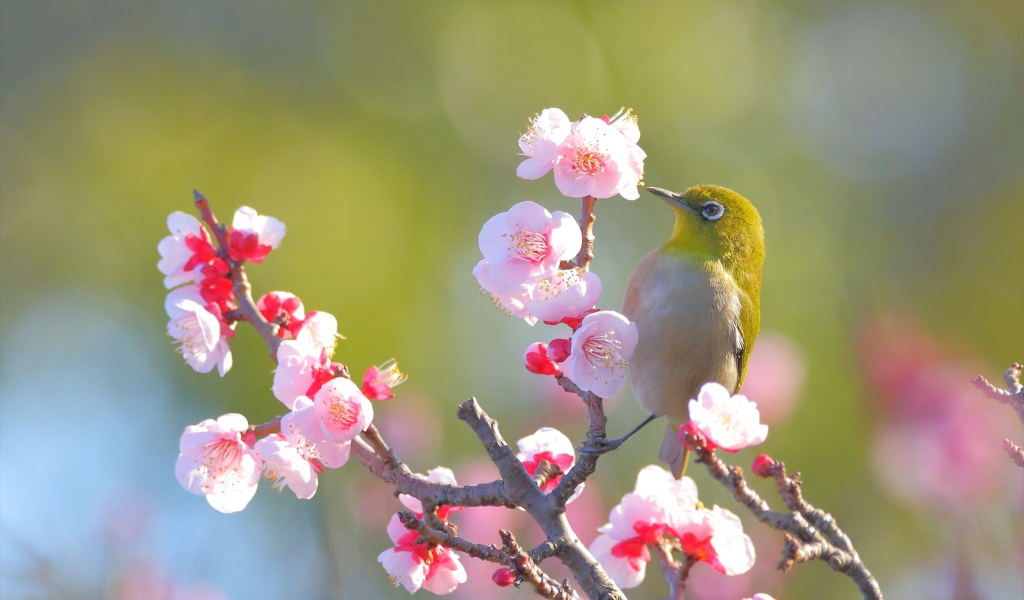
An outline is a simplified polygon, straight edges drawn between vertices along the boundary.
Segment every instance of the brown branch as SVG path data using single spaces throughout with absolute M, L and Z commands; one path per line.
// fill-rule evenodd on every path
M 998 389 L 981 376 L 977 377 L 971 382 L 989 398 L 994 399 L 1003 404 L 1013 407 L 1019 419 L 1024 423 L 1024 392 L 1020 380 L 1022 365 L 1015 363 L 1003 374 L 1007 389 L 1005 390 Z M 1024 448 L 1017 446 L 1011 439 L 1004 439 L 1003 448 L 1012 461 L 1020 467 L 1024 467 Z
M 544 573 L 535 563 L 530 556 L 519 546 L 511 532 L 501 529 L 500 534 L 504 548 L 504 552 L 510 559 L 509 567 L 514 571 L 517 577 L 530 584 L 538 595 L 551 600 L 579 600 L 579 596 L 565 582 L 560 583 Z
M 691 568 L 696 561 L 694 557 L 686 556 L 682 564 L 674 558 L 672 542 L 664 537 L 660 543 L 648 546 L 658 558 L 665 579 L 669 586 L 669 595 L 667 600 L 683 600 L 688 576 Z
M 547 481 L 562 474 L 561 470 L 559 466 L 544 459 L 542 459 L 538 464 L 535 470 L 534 477 L 534 482 L 539 488 L 543 488 Z
M 579 485 L 595 472 L 598 459 L 603 452 L 600 451 L 601 445 L 606 439 L 607 418 L 604 412 L 603 399 L 595 394 L 582 390 L 573 382 L 562 374 L 555 379 L 566 391 L 579 395 L 586 404 L 588 411 L 589 425 L 586 437 L 586 442 L 579 458 L 567 474 L 563 476 L 555 490 L 550 493 L 557 504 L 563 507 Z M 595 451 L 588 451 L 591 447 Z
M 401 522 L 409 529 L 421 535 L 415 543 L 428 543 L 441 545 L 464 553 L 474 558 L 507 566 L 511 566 L 511 560 L 506 553 L 492 545 L 488 546 L 477 544 L 443 531 L 436 530 L 430 527 L 422 520 L 418 518 L 411 511 L 400 511 L 398 515 Z
M 787 477 L 783 463 L 773 460 L 763 473 L 774 477 L 780 494 L 791 512 L 786 516 L 770 510 L 770 506 L 746 485 L 741 468 L 724 464 L 708 447 L 706 439 L 698 432 L 688 432 L 685 440 L 697 455 L 697 462 L 705 464 L 710 475 L 730 491 L 758 520 L 775 529 L 790 533 L 786 537 L 787 543 L 780 569 L 786 571 L 795 563 L 815 559 L 823 560 L 834 570 L 850 577 L 858 587 L 865 600 L 882 600 L 882 594 L 876 580 L 861 561 L 848 537 L 838 526 L 831 515 L 812 506 L 801 497 L 799 476 Z
M 280 431 L 281 416 L 277 416 L 267 422 L 259 425 L 252 425 L 248 428 L 247 433 L 251 433 L 258 437 L 262 437 L 276 433 Z
M 581 201 L 581 215 L 579 223 L 582 235 L 582 245 L 575 262 L 583 271 L 588 271 L 590 263 L 594 258 L 594 245 L 595 237 L 593 233 L 593 226 L 596 219 L 594 211 L 594 207 L 596 200 L 593 196 L 585 196 Z
M 535 563 L 539 564 L 548 558 L 550 558 L 556 555 L 560 549 L 558 544 L 550 540 L 546 540 L 528 552 L 531 558 Z

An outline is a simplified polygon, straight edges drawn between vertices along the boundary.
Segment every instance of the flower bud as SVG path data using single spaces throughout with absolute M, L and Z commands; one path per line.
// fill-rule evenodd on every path
M 551 341 L 547 347 L 547 355 L 553 362 L 560 363 L 564 361 L 569 357 L 571 350 L 571 339 L 560 338 Z
M 492 580 L 500 587 L 506 587 L 513 584 L 515 582 L 516 576 L 512 570 L 508 568 L 500 568 L 493 573 Z
M 679 439 L 684 448 L 694 452 L 696 448 L 688 442 L 688 437 L 694 437 L 698 446 L 705 448 L 712 452 L 716 447 L 697 427 L 693 421 L 688 421 L 679 427 Z
M 528 347 L 524 355 L 524 361 L 527 370 L 533 373 L 545 375 L 552 375 L 557 376 L 561 374 L 561 368 L 548 357 L 548 346 L 543 343 L 539 342 L 533 344 Z
M 763 478 L 768 478 L 773 477 L 778 463 L 766 454 L 761 454 L 755 458 L 752 465 L 752 472 L 756 475 Z

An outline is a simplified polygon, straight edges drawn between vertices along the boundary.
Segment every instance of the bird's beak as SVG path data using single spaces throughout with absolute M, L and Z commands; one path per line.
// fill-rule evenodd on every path
M 647 186 L 644 189 L 661 198 L 671 205 L 681 208 L 693 210 L 683 199 L 681 194 L 660 188 Z

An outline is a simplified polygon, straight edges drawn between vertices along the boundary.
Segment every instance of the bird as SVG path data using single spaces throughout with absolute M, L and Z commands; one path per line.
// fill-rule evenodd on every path
M 678 426 L 688 421 L 688 403 L 706 382 L 719 382 L 734 394 L 740 390 L 760 324 L 760 296 L 765 249 L 763 225 L 758 211 L 751 202 L 733 190 L 714 185 L 695 185 L 681 194 L 656 187 L 646 187 L 647 191 L 663 199 L 672 209 L 675 221 L 669 242 L 645 256 L 629 278 L 621 312 L 638 326 L 638 342 L 628 365 L 634 396 L 651 418 L 666 416 L 669 424 L 658 455 L 678 480 L 682 477 L 688 457 L 679 440 Z

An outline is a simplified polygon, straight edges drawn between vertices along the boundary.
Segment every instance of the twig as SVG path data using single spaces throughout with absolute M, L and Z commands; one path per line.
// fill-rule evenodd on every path
M 593 233 L 593 226 L 596 219 L 594 208 L 596 200 L 593 196 L 586 196 L 581 199 L 581 215 L 579 223 L 582 235 L 582 243 L 581 248 L 576 258 L 576 263 L 583 271 L 588 271 L 590 263 L 594 258 L 594 245 L 595 237 Z
M 538 464 L 535 470 L 534 477 L 534 482 L 539 488 L 543 488 L 546 483 L 551 479 L 563 473 L 561 471 L 559 466 L 543 458 Z
M 1003 404 L 1007 404 L 1013 407 L 1019 419 L 1024 423 L 1024 391 L 1020 382 L 1022 368 L 1020 364 L 1015 363 L 1003 374 L 1007 389 L 1003 390 L 998 389 L 981 376 L 977 377 L 971 382 L 989 398 L 994 399 Z M 1020 467 L 1024 467 L 1024 448 L 1017 445 L 1010 439 L 1004 439 L 1003 448 L 1012 461 Z
M 421 535 L 416 543 L 424 542 L 441 545 L 464 553 L 478 559 L 503 565 L 510 566 L 511 561 L 506 553 L 492 545 L 488 546 L 474 543 L 446 532 L 436 530 L 430 527 L 422 520 L 416 517 L 414 513 L 407 511 L 397 513 L 401 522 L 409 529 Z
M 521 578 L 532 586 L 537 594 L 550 600 L 579 600 L 579 596 L 565 583 L 560 583 L 544 573 L 534 562 L 530 556 L 517 543 L 512 533 L 501 529 L 500 534 L 505 552 L 511 560 L 509 566 L 517 574 L 517 579 Z
M 667 539 L 663 538 L 659 544 L 649 545 L 659 560 L 663 575 L 669 586 L 669 593 L 668 600 L 683 600 L 686 583 L 690 570 L 696 561 L 694 557 L 686 556 L 682 564 L 674 558 L 672 543 Z
M 779 568 L 785 572 L 796 563 L 814 559 L 823 560 L 834 570 L 850 577 L 858 587 L 865 600 L 882 600 L 882 594 L 876 580 L 863 564 L 848 538 L 830 515 L 812 506 L 801 497 L 799 476 L 787 477 L 783 463 L 773 460 L 767 470 L 776 480 L 777 487 L 786 505 L 792 512 L 786 515 L 771 511 L 768 504 L 746 485 L 741 468 L 726 465 L 707 446 L 706 438 L 698 432 L 688 432 L 685 440 L 697 455 L 697 462 L 705 464 L 710 475 L 724 486 L 760 521 L 775 529 L 788 532 L 786 548 Z
M 603 399 L 595 394 L 582 390 L 573 382 L 563 375 L 559 375 L 556 379 L 561 386 L 567 391 L 579 395 L 585 402 L 588 410 L 589 424 L 584 449 L 600 447 L 606 436 L 607 417 L 604 412 Z M 584 482 L 596 469 L 597 460 L 602 453 L 598 452 L 581 452 L 580 457 L 566 475 L 562 477 L 557 487 L 551 493 L 557 504 L 563 506 L 573 494 L 578 485 Z
M 535 563 L 539 564 L 548 558 L 556 555 L 560 548 L 558 544 L 550 540 L 546 540 L 528 552 L 531 558 Z

